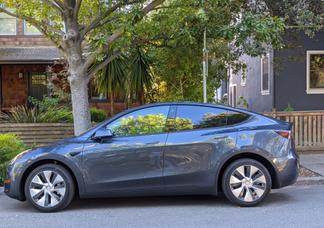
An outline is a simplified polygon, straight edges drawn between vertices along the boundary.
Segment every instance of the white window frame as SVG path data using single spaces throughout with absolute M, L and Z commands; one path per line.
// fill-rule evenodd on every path
M 1 13 L 7 16 L 9 17 L 7 18 L 14 18 L 15 20 L 15 32 L 13 33 L 0 33 L 0 36 L 16 36 L 17 34 L 17 18 L 16 18 L 5 13 Z M 10 9 L 9 11 L 11 11 Z
M 230 84 L 229 86 L 228 97 L 229 105 L 233 107 L 236 107 L 237 97 L 237 84 Z M 235 97 L 233 93 L 234 89 L 235 87 L 236 92 Z
M 35 33 L 31 32 L 27 32 L 26 26 L 27 24 L 26 20 L 23 20 L 23 27 L 24 35 L 33 36 L 42 36 L 42 33 L 39 31 Z
M 245 72 L 246 74 L 244 78 L 242 73 L 241 78 L 241 86 L 244 86 L 242 87 L 246 86 L 247 76 L 247 72 Z
M 261 95 L 270 95 L 270 82 L 271 84 L 270 77 L 271 79 L 270 75 L 271 69 L 270 70 L 271 66 L 270 55 L 268 52 L 265 56 L 269 57 L 268 58 L 268 90 L 263 90 L 263 62 L 264 56 L 261 57 L 260 66 L 261 64 Z
M 324 94 L 324 88 L 310 88 L 310 56 L 313 54 L 324 54 L 324 50 L 309 50 L 307 51 L 306 52 L 307 59 L 306 76 L 306 93 L 309 94 Z

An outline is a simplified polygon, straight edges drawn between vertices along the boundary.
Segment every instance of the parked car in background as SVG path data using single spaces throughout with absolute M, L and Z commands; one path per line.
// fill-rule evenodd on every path
M 231 202 L 241 206 L 255 206 L 264 200 L 272 188 L 279 188 L 295 183 L 298 173 L 298 159 L 291 136 L 291 124 L 250 112 L 225 106 L 209 104 L 185 102 L 163 103 L 146 105 L 123 112 L 91 129 L 82 135 L 61 141 L 52 145 L 23 152 L 13 159 L 8 168 L 5 184 L 5 191 L 8 196 L 23 201 L 27 199 L 38 210 L 46 212 L 61 210 L 68 206 L 76 193 L 80 198 L 99 197 L 119 197 L 124 196 L 206 194 L 215 195 L 222 191 Z

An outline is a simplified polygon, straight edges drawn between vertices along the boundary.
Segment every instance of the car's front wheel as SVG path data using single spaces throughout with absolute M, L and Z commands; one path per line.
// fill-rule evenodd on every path
M 29 175 L 26 181 L 25 188 L 25 195 L 28 201 L 37 209 L 43 212 L 52 212 L 64 209 L 70 204 L 74 196 L 75 188 L 73 179 L 68 171 L 63 167 L 59 165 L 55 164 L 46 164 L 38 167 L 33 170 Z
M 264 165 L 257 161 L 252 159 L 239 159 L 230 164 L 226 169 L 223 176 L 222 183 L 222 188 L 225 195 L 231 202 L 240 206 L 254 206 L 258 204 L 263 201 L 265 197 L 269 194 L 271 187 L 271 177 L 268 170 Z

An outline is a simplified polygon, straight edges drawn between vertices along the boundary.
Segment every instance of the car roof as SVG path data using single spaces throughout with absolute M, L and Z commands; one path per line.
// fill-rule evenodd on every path
M 147 104 L 135 107 L 127 110 L 127 111 L 138 110 L 139 110 L 143 108 L 159 106 L 166 105 L 186 105 L 199 106 L 212 107 L 224 109 L 241 112 L 244 113 L 251 115 L 258 114 L 239 108 L 235 108 L 230 106 L 219 104 L 206 103 L 200 102 L 183 101 L 179 102 L 181 101 L 177 102 L 160 102 Z

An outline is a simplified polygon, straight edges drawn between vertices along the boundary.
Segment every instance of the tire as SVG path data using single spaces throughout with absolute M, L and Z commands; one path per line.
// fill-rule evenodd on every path
M 225 195 L 228 200 L 234 204 L 245 207 L 249 207 L 254 206 L 262 202 L 270 192 L 272 184 L 271 177 L 267 168 L 259 162 L 255 160 L 251 159 L 240 159 L 231 163 L 226 169 L 223 175 L 222 180 L 222 188 Z
M 63 167 L 59 165 L 55 164 L 46 164 L 38 167 L 33 170 L 29 175 L 26 181 L 24 189 L 25 195 L 28 202 L 32 204 L 36 209 L 42 212 L 53 212 L 57 211 L 62 210 L 68 206 L 71 202 L 74 197 L 75 190 L 74 181 L 69 171 Z

